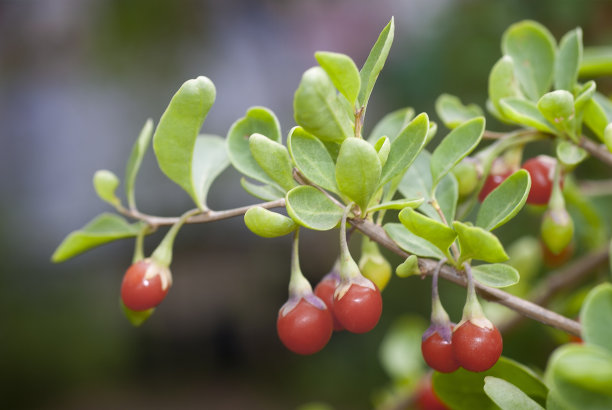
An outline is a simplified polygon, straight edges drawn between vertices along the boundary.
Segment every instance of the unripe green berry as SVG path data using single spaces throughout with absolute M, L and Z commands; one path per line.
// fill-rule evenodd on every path
M 364 237 L 364 241 L 362 245 L 362 254 L 358 264 L 360 270 L 363 276 L 372 281 L 378 288 L 381 292 L 385 288 L 389 281 L 392 273 L 392 268 L 390 264 L 382 254 L 381 254 L 377 244 Z
M 559 209 L 548 210 L 544 215 L 541 227 L 541 235 L 543 241 L 552 253 L 557 254 L 564 250 L 571 241 L 573 236 L 574 228 L 573 220 L 567 211 L 563 208 Z
M 472 194 L 478 185 L 482 173 L 479 169 L 479 165 L 477 161 L 471 158 L 467 157 L 460 162 L 452 171 L 458 182 L 459 197 L 464 198 Z

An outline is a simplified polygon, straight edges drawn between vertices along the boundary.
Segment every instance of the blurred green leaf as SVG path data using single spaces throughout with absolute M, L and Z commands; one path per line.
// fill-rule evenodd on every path
M 556 50 L 556 44 L 555 40 L 548 30 L 541 24 L 530 20 L 524 20 L 510 26 L 504 33 L 502 39 L 502 49 L 504 54 L 510 56 L 515 63 L 514 70 L 524 92 L 531 100 L 536 101 L 549 89 L 552 84 Z
M 417 255 L 413 254 L 409 256 L 404 262 L 397 266 L 395 271 L 398 277 L 404 278 L 415 275 L 420 275 L 421 273 L 418 264 L 418 260 Z M 402 225 L 403 230 L 404 229 Z
M 580 318 L 583 327 L 582 334 L 583 340 L 588 344 L 596 345 L 604 348 L 612 353 L 612 284 L 608 283 L 604 283 L 597 286 L 590 291 L 585 300 L 581 309 Z
M 556 155 L 559 160 L 565 165 L 570 166 L 574 166 L 585 160 L 588 156 L 587 152 L 583 149 L 568 141 L 562 141 L 557 144 L 556 151 Z
M 197 137 L 208 112 L 214 103 L 216 92 L 213 83 L 206 77 L 200 77 L 186 81 L 175 94 L 159 122 L 153 137 L 153 145 L 159 166 L 166 176 L 184 189 L 193 199 L 197 206 L 201 209 L 205 207 L 195 189 L 192 176 L 194 151 Z
M 503 262 L 508 260 L 508 256 L 498 238 L 490 232 L 478 227 L 473 227 L 455 220 L 453 223 L 454 230 L 456 231 L 461 253 L 459 260 L 459 264 L 471 259 L 481 260 L 492 263 Z
M 484 392 L 503 410 L 513 410 L 517 409 L 526 410 L 543 410 L 545 409 L 514 385 L 500 378 L 490 376 L 486 376 L 485 379 Z
M 286 192 L 296 186 L 297 182 L 293 179 L 293 162 L 286 147 L 283 145 L 268 138 L 261 134 L 256 133 L 249 136 L 249 145 L 253 158 L 272 180 L 279 184 Z
M 415 208 L 419 206 L 424 202 L 422 198 L 417 199 L 411 199 L 413 200 L 405 199 L 400 199 L 381 203 L 368 209 L 368 213 L 377 211 L 385 209 L 391 209 L 400 210 L 406 208 L 406 207 Z
M 590 77 L 607 76 L 612 75 L 612 46 L 591 46 L 584 49 L 582 60 L 580 66 L 579 75 L 582 77 Z
M 510 97 L 500 100 L 503 115 L 508 119 L 516 123 L 531 127 L 544 132 L 554 133 L 554 128 L 539 111 L 536 103 L 528 100 Z
M 414 109 L 410 107 L 406 107 L 392 112 L 386 115 L 375 125 L 368 138 L 369 143 L 373 144 L 383 136 L 388 137 L 390 141 L 393 141 L 411 120 L 414 116 Z
M 286 193 L 286 206 L 289 216 L 297 223 L 305 227 L 310 229 L 323 231 L 331 229 L 338 225 L 342 217 L 343 210 L 339 207 L 319 190 L 311 186 L 298 186 Z
M 540 112 L 554 127 L 563 132 L 567 132 L 571 137 L 575 138 L 575 133 L 574 126 L 575 118 L 574 99 L 572 93 L 564 90 L 556 90 L 545 94 L 540 98 L 537 104 L 538 109 Z
M 384 65 L 394 38 L 394 18 L 391 18 L 390 22 L 385 26 L 369 54 L 364 65 L 360 71 L 361 82 L 361 86 L 358 97 L 358 102 L 359 106 L 366 106 L 373 88 L 378 76 Z
M 555 64 L 554 77 L 555 89 L 562 90 L 573 91 L 575 85 L 577 80 L 581 62 L 583 49 L 582 40 L 582 31 L 579 27 L 564 35 L 559 44 L 559 48 Z
M 515 76 L 514 63 L 510 56 L 503 56 L 496 63 L 491 70 L 488 81 L 488 85 L 489 99 L 493 106 L 500 115 L 502 115 L 503 110 L 500 104 L 501 100 L 508 97 L 515 97 L 519 98 L 523 97 L 522 93 L 519 86 L 518 81 Z
M 133 146 L 131 153 L 126 166 L 125 177 L 125 192 L 129 207 L 133 209 L 136 207 L 134 193 L 135 180 L 144 156 L 150 143 L 153 132 L 153 119 L 148 119 L 145 123 L 136 141 Z
M 596 86 L 595 82 L 591 80 L 581 86 L 576 86 L 577 90 L 574 91 L 575 97 L 574 107 L 577 117 L 582 118 L 581 116 L 587 103 L 591 100 L 596 90 Z
M 391 144 L 389 138 L 383 135 L 374 145 L 376 151 L 380 162 L 383 168 L 388 158 L 391 147 Z
M 531 179 L 529 173 L 525 170 L 519 170 L 507 178 L 485 198 L 478 211 L 476 222 L 476 226 L 491 231 L 506 223 L 516 215 L 521 210 L 525 203 L 529 194 L 531 185 Z
M 362 139 L 352 138 L 348 138 L 342 144 L 336 163 L 336 180 L 339 190 L 358 205 L 364 213 L 367 208 L 370 200 L 377 189 L 381 174 L 381 166 L 375 149 L 369 143 Z
M 445 256 L 449 256 L 448 249 L 457 237 L 455 231 L 444 224 L 421 214 L 410 208 L 406 208 L 399 213 L 399 220 L 406 228 L 414 234 L 430 242 L 440 249 Z
M 56 263 L 64 261 L 80 254 L 88 250 L 112 241 L 129 237 L 134 237 L 138 235 L 142 228 L 142 223 L 129 224 L 125 219 L 115 214 L 107 213 L 103 213 L 90 222 L 82 228 L 72 232 L 65 238 L 52 255 L 51 260 Z
M 605 128 L 612 120 L 612 102 L 601 93 L 595 92 L 593 95 L 591 100 L 585 104 L 584 111 L 584 122 L 603 142 Z
M 280 125 L 276 117 L 273 112 L 264 107 L 252 107 L 247 110 L 245 116 L 234 122 L 228 131 L 227 142 L 228 155 L 233 167 L 244 175 L 266 184 L 276 185 L 272 179 L 267 174 L 258 164 L 252 154 L 250 149 L 249 138 L 252 134 L 257 133 L 265 136 L 277 143 L 281 143 L 281 134 Z
M 257 235 L 267 238 L 277 237 L 286 235 L 294 231 L 298 227 L 292 219 L 278 213 L 269 210 L 259 206 L 256 206 L 249 209 L 244 216 L 244 221 L 247 228 Z
M 395 320 L 385 335 L 380 345 L 379 352 L 380 361 L 384 369 L 393 380 L 405 382 L 411 382 L 415 383 L 422 378 L 424 372 L 425 364 L 422 357 L 421 348 L 421 340 L 423 332 L 427 329 L 427 322 L 418 316 L 404 315 Z
M 247 179 L 243 177 L 240 182 L 244 190 L 248 193 L 258 198 L 266 201 L 270 201 L 285 197 L 285 193 L 279 188 L 275 185 L 259 185 L 249 182 Z
M 405 251 L 418 256 L 440 259 L 444 258 L 445 256 L 437 247 L 430 242 L 414 234 L 401 224 L 399 223 L 386 223 L 383 228 L 392 240 L 401 248 Z
M 357 67 L 351 58 L 345 54 L 329 52 L 315 52 L 315 58 L 328 75 L 336 88 L 353 106 L 355 104 L 360 88 L 361 81 L 359 71 Z
M 544 405 L 547 397 L 548 389 L 535 373 L 526 367 L 512 360 L 502 356 L 494 366 L 485 372 L 474 373 L 461 368 L 454 372 L 445 374 L 436 372 L 433 377 L 433 385 L 437 395 L 446 403 L 453 403 L 453 410 L 493 409 L 497 408 L 483 389 L 485 377 L 490 376 L 500 378 L 512 384 L 538 403 Z
M 342 103 L 331 80 L 325 71 L 320 67 L 312 67 L 304 73 L 298 88 L 295 93 L 293 102 L 295 121 L 307 131 L 322 140 L 340 143 L 345 139 L 352 136 L 354 132 L 353 127 L 354 119 L 350 117 Z
M 112 172 L 108 170 L 99 170 L 95 172 L 93 179 L 93 184 L 96 192 L 101 199 L 115 207 L 120 206 L 120 199 L 115 195 L 116 190 L 120 183 L 118 177 Z
M 474 266 L 472 266 L 472 271 L 475 279 L 479 282 L 488 286 L 499 288 L 510 286 L 519 282 L 520 278 L 519 272 L 513 267 L 507 264 L 496 263 L 494 264 L 485 264 Z
M 228 157 L 225 140 L 219 136 L 209 135 L 201 135 L 197 137 L 194 149 L 193 160 L 192 183 L 193 189 L 200 203 L 207 207 L 208 192 L 215 179 L 226 169 L 230 162 Z
M 442 94 L 436 99 L 435 108 L 436 112 L 446 127 L 452 129 L 471 119 L 478 117 L 483 116 L 483 111 L 478 105 L 474 104 L 464 105 L 458 97 L 448 94 Z
M 441 142 L 436 148 L 432 154 L 430 164 L 433 186 L 436 186 L 441 179 L 457 164 L 466 156 L 475 149 L 480 141 L 485 129 L 485 122 L 484 117 L 478 117 L 465 122 L 451 131 Z

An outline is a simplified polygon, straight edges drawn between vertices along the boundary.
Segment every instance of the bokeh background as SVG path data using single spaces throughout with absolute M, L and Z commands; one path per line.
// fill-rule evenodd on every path
M 183 228 L 177 240 L 174 264 L 175 286 L 152 318 L 140 328 L 132 328 L 118 307 L 120 280 L 131 259 L 133 245 L 129 240 L 110 244 L 58 265 L 50 264 L 50 254 L 65 236 L 109 208 L 96 197 L 91 181 L 94 172 L 105 167 L 122 176 L 129 150 L 147 117 L 157 121 L 174 93 L 186 79 L 206 74 L 217 86 L 217 99 L 204 125 L 205 132 L 224 136 L 232 123 L 253 105 L 265 105 L 278 115 L 284 134 L 293 126 L 292 99 L 303 71 L 316 63 L 312 54 L 317 50 L 344 52 L 361 65 L 383 26 L 395 15 L 396 33 L 390 56 L 374 91 L 366 120 L 366 132 L 386 112 L 409 105 L 434 117 L 433 102 L 442 91 L 458 95 L 465 101 L 485 105 L 488 70 L 500 56 L 499 38 L 509 24 L 528 17 L 540 21 L 559 39 L 564 32 L 581 25 L 586 45 L 612 44 L 612 2 L 592 0 L 493 1 L 485 0 L 271 0 L 267 1 L 123 0 L 0 0 L 0 279 L 0 408 L 80 409 L 138 408 L 173 409 L 292 409 L 309 402 L 325 402 L 337 409 L 367 409 L 391 381 L 379 362 L 379 345 L 394 320 L 408 312 L 428 318 L 429 281 L 393 279 L 384 296 L 386 309 L 378 328 L 366 335 L 336 334 L 324 351 L 312 357 L 296 357 L 285 350 L 275 336 L 277 310 L 285 301 L 289 270 L 290 238 L 262 239 L 248 232 L 241 219 Z M 177 215 L 192 206 L 186 194 L 163 177 L 149 151 L 137 182 L 137 199 L 143 211 L 159 215 Z M 301 254 L 304 273 L 315 282 L 331 268 L 337 251 L 337 232 L 303 234 Z M 240 189 L 238 172 L 228 169 L 211 189 L 210 206 L 221 209 L 257 202 Z M 512 345 L 512 334 L 505 354 L 542 367 L 553 343 L 550 339 L 529 347 Z M 454 318 L 459 315 L 462 293 L 449 301 Z M 160 239 L 160 232 L 146 240 L 150 252 Z M 388 254 L 394 266 L 400 261 Z

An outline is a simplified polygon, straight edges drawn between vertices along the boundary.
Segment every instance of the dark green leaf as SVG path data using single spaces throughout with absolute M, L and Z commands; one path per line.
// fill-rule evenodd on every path
M 268 175 L 272 179 L 277 183 L 286 191 L 290 190 L 298 184 L 293 178 L 293 162 L 286 147 L 279 143 L 271 140 L 263 135 L 256 133 L 250 136 L 249 141 L 250 150 L 253 157 L 259 165 Z
M 469 120 L 483 115 L 483 111 L 478 105 L 474 104 L 464 105 L 458 97 L 448 94 L 442 94 L 436 99 L 435 108 L 437 114 L 445 125 L 447 127 L 451 129 L 455 128 L 465 122 Z
M 386 25 L 370 52 L 369 55 L 360 72 L 361 82 L 361 86 L 358 97 L 358 105 L 366 107 L 373 88 L 378 76 L 384 65 L 388 55 L 394 36 L 394 20 L 392 17 L 390 22 Z
M 315 57 L 320 65 L 327 73 L 334 85 L 347 100 L 353 105 L 355 104 L 360 88 L 361 81 L 359 71 L 352 59 L 348 56 L 344 54 L 329 52 L 316 52 Z
M 297 223 L 307 228 L 322 231 L 331 229 L 338 225 L 342 217 L 343 210 L 320 191 L 311 186 L 298 186 L 289 191 L 286 196 L 286 206 L 289 216 Z
M 490 231 L 504 224 L 514 217 L 523 207 L 529 194 L 531 185 L 531 181 L 529 173 L 525 170 L 519 170 L 505 180 L 485 198 L 478 212 L 476 220 L 476 226 Z
M 144 156 L 150 143 L 153 131 L 153 123 L 152 119 L 148 119 L 144 125 L 136 141 L 133 146 L 130 156 L 127 163 L 125 174 L 125 191 L 128 204 L 130 208 L 135 208 L 134 188 L 135 180 Z

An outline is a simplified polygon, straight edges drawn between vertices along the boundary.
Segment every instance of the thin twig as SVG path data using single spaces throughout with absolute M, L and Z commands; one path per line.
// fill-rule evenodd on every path
M 604 180 L 584 180 L 579 182 L 579 188 L 581 193 L 586 196 L 608 196 L 612 195 L 612 179 L 606 179 Z
M 602 162 L 611 167 L 612 167 L 612 155 L 605 145 L 596 143 L 590 139 L 583 136 L 579 142 L 579 146 L 586 150 L 590 154 L 594 157 L 598 159 Z
M 500 139 L 504 138 L 509 135 L 508 133 L 498 132 L 493 131 L 485 130 L 483 134 L 483 139 Z

